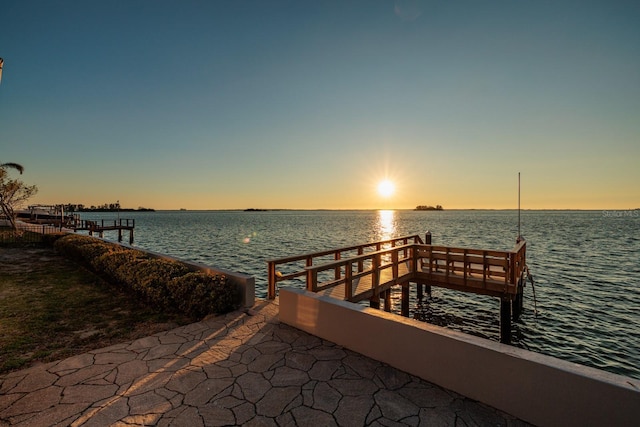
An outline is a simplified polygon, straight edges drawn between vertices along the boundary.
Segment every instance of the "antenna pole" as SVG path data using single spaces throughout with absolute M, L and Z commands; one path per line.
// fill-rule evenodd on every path
M 520 172 L 518 172 L 518 236 L 517 241 L 520 242 L 521 238 L 521 213 L 520 200 L 521 196 L 520 195 L 521 191 L 520 190 Z

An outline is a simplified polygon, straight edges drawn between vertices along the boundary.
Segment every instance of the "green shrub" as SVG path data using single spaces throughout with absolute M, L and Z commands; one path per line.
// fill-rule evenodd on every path
M 169 292 L 167 284 L 171 279 L 187 274 L 189 270 L 186 266 L 176 261 L 165 260 L 161 259 L 146 259 L 134 264 L 135 268 L 130 268 L 129 271 L 130 276 L 126 280 L 135 292 L 151 304 L 164 309 L 170 309 L 176 306 L 176 305 Z
M 109 253 L 126 251 L 120 246 L 107 243 L 103 241 L 97 241 L 93 243 L 82 245 L 79 249 L 82 259 L 96 271 L 100 271 L 99 261 L 102 256 Z
M 87 262 L 82 253 L 82 246 L 95 243 L 97 239 L 88 236 L 73 234 L 69 234 L 54 241 L 54 249 L 67 257 L 82 263 L 86 264 Z
M 56 232 L 54 233 L 48 233 L 43 235 L 42 238 L 42 242 L 46 245 L 50 247 L 54 246 L 55 242 L 59 239 L 68 235 L 68 233 L 66 232 Z
M 144 252 L 132 249 L 130 250 L 114 251 L 103 254 L 95 261 L 96 268 L 103 272 L 105 276 L 111 280 L 120 284 L 126 285 L 129 277 L 136 264 L 149 257 Z
M 181 311 L 190 316 L 196 318 L 204 316 L 210 313 L 225 313 L 233 310 L 237 308 L 239 304 L 239 296 L 236 287 L 228 281 L 226 276 L 222 275 L 212 275 L 202 272 L 192 272 L 185 275 L 175 278 L 168 283 L 168 288 Z
M 223 275 L 212 275 L 202 272 L 191 272 L 187 266 L 177 261 L 152 257 L 144 252 L 84 235 L 69 234 L 57 238 L 54 243 L 54 249 L 65 256 L 85 265 L 112 283 L 116 283 L 131 291 L 150 304 L 162 310 L 179 310 L 193 318 L 199 318 L 214 313 L 223 313 L 236 309 L 240 302 L 240 296 L 235 286 Z

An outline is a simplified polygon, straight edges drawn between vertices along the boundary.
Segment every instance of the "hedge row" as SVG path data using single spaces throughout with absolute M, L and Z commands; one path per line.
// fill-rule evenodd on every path
M 109 281 L 131 290 L 147 303 L 164 310 L 178 310 L 194 318 L 202 318 L 208 314 L 229 312 L 237 308 L 240 302 L 240 296 L 236 287 L 223 275 L 213 275 L 202 272 L 194 272 L 182 263 L 170 260 L 154 258 L 144 252 L 83 235 L 70 234 L 55 240 L 54 249 L 64 255 L 86 266 Z

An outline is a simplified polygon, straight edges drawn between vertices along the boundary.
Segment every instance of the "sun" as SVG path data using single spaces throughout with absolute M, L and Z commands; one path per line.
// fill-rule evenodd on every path
M 384 180 L 380 182 L 379 183 L 377 187 L 377 191 L 379 195 L 386 198 L 390 197 L 394 194 L 395 190 L 395 186 L 394 183 L 389 180 Z

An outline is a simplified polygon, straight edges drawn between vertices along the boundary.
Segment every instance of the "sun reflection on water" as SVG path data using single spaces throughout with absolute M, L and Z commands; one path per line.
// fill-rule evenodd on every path
M 380 236 L 380 240 L 387 240 L 391 239 L 395 237 L 396 230 L 395 211 L 393 210 L 378 210 L 378 225 Z

